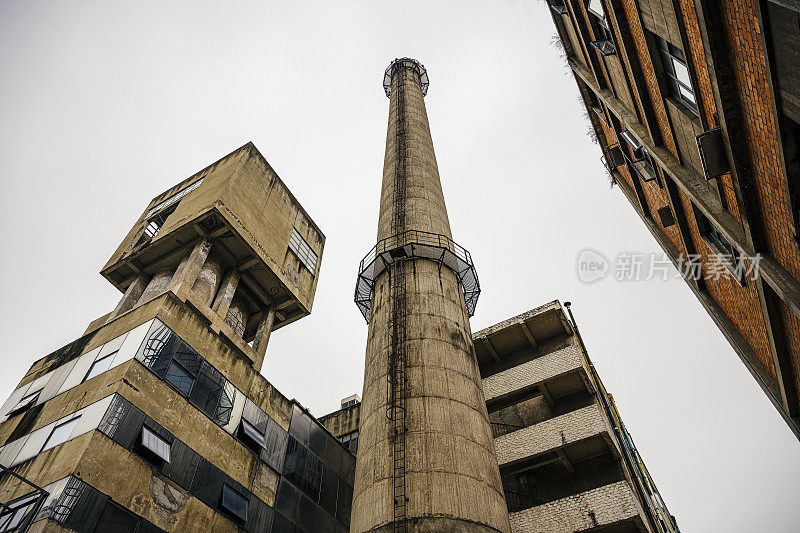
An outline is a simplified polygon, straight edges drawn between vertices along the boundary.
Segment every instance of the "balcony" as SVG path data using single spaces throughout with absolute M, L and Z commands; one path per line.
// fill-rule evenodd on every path
M 534 505 L 523 510 L 509 513 L 512 533 L 525 532 L 571 533 L 576 531 L 591 530 L 602 528 L 603 533 L 632 533 L 646 530 L 641 522 L 635 496 L 626 481 L 619 481 L 570 496 L 538 505 Z M 518 498 L 522 504 L 524 498 Z M 516 498 L 512 496 L 509 500 Z

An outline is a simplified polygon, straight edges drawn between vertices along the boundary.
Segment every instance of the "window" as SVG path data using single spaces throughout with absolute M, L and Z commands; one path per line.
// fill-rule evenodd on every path
M 173 360 L 170 364 L 164 379 L 175 387 L 178 391 L 187 396 L 189 395 L 196 379 L 180 364 Z
M 15 531 L 22 523 L 26 516 L 35 506 L 39 498 L 45 494 L 38 492 L 33 493 L 6 504 L 0 516 L 0 532 L 6 532 Z
M 247 520 L 248 499 L 232 488 L 228 484 L 223 484 L 223 488 L 221 498 L 220 507 L 230 515 L 244 522 L 248 521 Z
M 783 148 L 783 154 L 786 171 L 790 202 L 792 210 L 796 238 L 800 239 L 800 124 L 791 119 L 788 115 L 784 114 L 781 117 L 781 133 Z
M 94 361 L 91 366 L 88 372 L 83 380 L 85 382 L 102 373 L 106 371 L 110 366 L 113 361 L 114 357 L 117 353 L 117 351 L 115 351 L 110 354 Z
M 81 416 L 79 416 L 67 421 L 56 425 L 40 451 L 40 453 L 66 442 L 70 437 L 77 424 L 77 423 Z
M 727 269 L 735 280 L 741 284 L 743 280 L 743 273 L 744 265 L 735 248 L 723 234 L 705 215 L 695 208 L 694 211 L 697 222 L 698 228 L 703 239 L 709 247 L 712 253 L 717 256 L 717 260 Z
M 41 389 L 33 393 L 28 394 L 22 398 L 14 408 L 9 412 L 7 416 L 10 417 L 14 416 L 26 410 L 35 405 L 42 391 Z
M 563 15 L 569 13 L 566 6 L 564 0 L 552 0 L 550 4 L 551 9 L 558 13 Z
M 242 419 L 238 434 L 239 439 L 252 451 L 258 454 L 261 450 L 266 447 L 265 440 L 265 435 L 254 426 L 244 419 Z
M 151 241 L 156 235 L 177 206 L 171 208 L 158 213 L 148 220 L 143 232 L 136 244 L 137 247 Z
M 341 436 L 339 439 L 349 450 L 352 454 L 357 454 L 359 431 L 357 430 L 350 433 Z
M 691 79 L 683 51 L 657 35 L 653 34 L 660 54 L 665 77 L 669 90 L 671 96 L 675 98 L 691 110 L 696 114 L 698 109 L 692 86 Z
M 289 247 L 298 257 L 303 265 L 313 274 L 315 273 L 318 258 L 317 256 L 306 242 L 300 235 L 295 228 L 293 228 L 289 243 Z
M 616 53 L 609 26 L 607 22 L 601 0 L 589 0 L 587 8 L 591 26 L 595 39 L 591 44 L 603 55 L 611 55 Z
M 171 444 L 152 430 L 146 426 L 143 426 L 137 447 L 139 451 L 143 451 L 148 458 L 156 459 L 156 462 L 170 463 Z
M 657 175 L 651 163 L 649 153 L 647 150 L 629 130 L 623 130 L 620 135 L 626 142 L 630 148 L 632 156 L 631 165 L 642 180 L 647 182 L 657 180 Z
M 202 178 L 183 189 L 169 198 L 163 201 L 148 211 L 146 215 L 146 218 L 175 203 L 183 197 L 197 188 L 202 184 L 204 178 Z

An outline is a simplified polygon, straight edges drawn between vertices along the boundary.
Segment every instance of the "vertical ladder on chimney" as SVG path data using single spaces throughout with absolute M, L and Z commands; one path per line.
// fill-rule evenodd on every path
M 393 496 L 394 500 L 393 519 L 394 532 L 406 531 L 406 462 L 405 452 L 406 440 L 406 396 L 407 390 L 406 365 L 406 259 L 401 257 L 393 262 L 389 269 L 391 305 L 389 321 L 388 416 L 392 422 L 393 438 L 392 456 L 393 464 Z M 406 165 L 406 121 L 405 82 L 406 71 L 402 64 L 398 64 L 396 72 L 397 79 L 396 92 L 396 155 L 394 189 L 392 231 L 395 236 L 399 236 L 405 229 Z

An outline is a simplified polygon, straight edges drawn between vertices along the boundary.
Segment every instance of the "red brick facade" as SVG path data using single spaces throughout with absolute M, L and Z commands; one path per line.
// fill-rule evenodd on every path
M 797 393 L 800 388 L 800 301 L 800 282 L 800 250 L 795 239 L 773 85 L 761 11 L 763 3 L 749 0 L 601 0 L 605 16 L 601 19 L 587 9 L 588 0 L 566 0 L 569 15 L 559 16 L 561 38 L 586 39 L 582 46 L 591 56 L 591 65 L 570 62 L 585 98 L 598 97 L 611 120 L 592 117 L 607 161 L 612 161 L 610 146 L 627 143 L 617 133 L 627 129 L 646 146 L 645 154 L 660 177 L 657 181 L 644 181 L 631 165 L 632 151 L 625 151 L 629 162 L 610 169 L 652 231 L 659 238 L 678 265 L 690 258 L 686 248 L 700 256 L 703 274 L 700 283 L 690 283 L 789 424 L 800 438 L 800 404 Z M 700 133 L 722 126 L 723 158 L 730 162 L 732 171 L 707 181 L 691 140 Z M 756 266 L 745 258 L 758 253 L 767 260 L 763 276 L 756 280 L 751 272 L 740 283 L 722 266 L 716 254 L 729 248 L 742 258 L 745 272 Z M 606 25 L 617 53 L 603 55 L 588 43 L 598 39 L 593 28 Z M 675 60 L 686 64 L 692 83 L 680 93 L 677 74 L 669 76 Z M 669 207 L 677 223 L 665 226 L 656 212 Z M 687 91 L 694 103 L 685 100 Z

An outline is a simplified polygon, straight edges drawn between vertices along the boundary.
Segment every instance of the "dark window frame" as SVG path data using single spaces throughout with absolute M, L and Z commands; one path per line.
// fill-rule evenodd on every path
M 242 418 L 236 432 L 236 438 L 247 448 L 256 455 L 260 455 L 261 451 L 266 449 L 266 433 L 260 431 L 251 423 L 244 418 Z M 251 431 L 248 431 L 248 426 Z M 255 433 L 258 437 L 254 436 Z
M 21 398 L 19 402 L 8 412 L 6 416 L 10 418 L 28 410 L 36 405 L 36 403 L 43 390 L 43 388 L 31 393 L 27 394 Z
M 145 424 L 141 427 L 134 446 L 133 451 L 148 462 L 159 468 L 162 468 L 171 461 L 171 457 L 172 443 L 167 439 L 161 436 L 157 431 Z M 153 438 L 166 446 L 166 453 L 167 457 L 163 457 L 160 453 L 149 446 L 145 441 L 145 432 L 149 433 Z
M 165 371 L 163 380 L 183 396 L 187 398 L 189 397 L 197 381 L 197 376 L 190 371 L 175 358 L 173 357 L 170 361 L 166 371 Z M 188 391 L 184 392 L 179 386 L 169 379 L 170 371 L 173 365 L 177 367 L 185 373 L 191 380 L 191 384 Z
M 223 482 L 222 490 L 220 494 L 220 498 L 218 507 L 228 516 L 243 523 L 247 522 L 247 517 L 249 505 L 249 499 L 240 492 L 232 487 L 227 483 Z M 229 494 L 233 497 L 238 497 L 240 504 L 244 503 L 244 515 L 230 505 L 237 502 L 234 501 L 227 504 L 226 494 Z
M 601 0 L 589 0 L 586 3 L 586 9 L 593 34 L 595 38 L 590 44 L 604 56 L 616 54 L 616 47 L 611 29 Z M 593 1 L 597 1 L 599 4 L 600 12 L 596 11 L 592 6 Z
M 693 206 L 697 225 L 701 238 L 711 251 L 723 265 L 730 275 L 739 285 L 744 286 L 744 276 L 743 269 L 739 268 L 742 261 L 741 256 L 735 247 L 714 224 L 701 212 L 697 208 Z M 724 257 L 729 257 L 730 261 L 726 262 L 721 260 Z
M 660 57 L 662 73 L 671 97 L 694 114 L 699 117 L 699 110 L 697 102 L 697 98 L 691 71 L 683 51 L 653 32 L 654 41 Z M 688 82 L 682 80 L 675 66 L 685 69 Z

